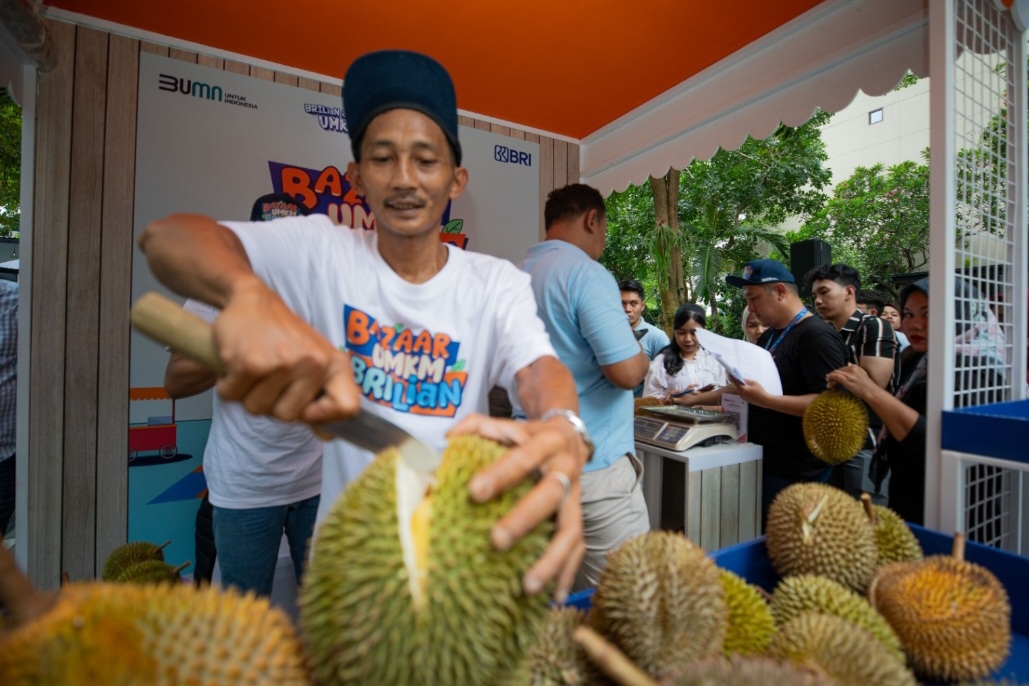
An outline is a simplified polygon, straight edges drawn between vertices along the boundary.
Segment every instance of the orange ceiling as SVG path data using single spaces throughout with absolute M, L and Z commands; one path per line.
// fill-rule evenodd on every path
M 173 0 L 51 0 L 46 5 L 127 26 L 337 78 L 357 55 L 376 49 L 405 48 L 430 53 L 446 66 L 454 78 L 460 109 L 580 139 L 818 4 L 821 0 L 650 0 L 638 4 L 621 0 L 522 0 L 516 3 L 493 0 L 383 0 L 357 3 L 338 0 Z

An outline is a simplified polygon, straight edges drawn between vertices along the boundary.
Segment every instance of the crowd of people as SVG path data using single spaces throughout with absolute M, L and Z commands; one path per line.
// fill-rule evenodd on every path
M 830 482 L 856 496 L 869 492 L 878 504 L 887 504 L 910 523 L 924 522 L 926 375 L 928 346 L 928 278 L 922 278 L 904 286 L 896 306 L 874 291 L 862 289 L 859 272 L 845 264 L 818 266 L 804 277 L 812 298 L 805 305 L 792 273 L 778 261 L 762 259 L 747 263 L 742 276 L 727 276 L 727 284 L 742 288 L 746 302 L 741 321 L 745 340 L 770 351 L 783 386 L 783 395 L 771 395 L 757 383 L 732 384 L 724 375 L 710 382 L 699 370 L 719 367 L 697 344 L 690 332 L 705 322 L 703 311 L 695 305 L 684 305 L 675 313 L 675 340 L 652 361 L 644 386 L 644 396 L 659 398 L 662 402 L 689 405 L 716 405 L 722 392 L 736 393 L 748 402 L 749 440 L 763 446 L 763 505 L 765 510 L 779 490 L 800 481 Z M 963 371 L 954 383 L 966 396 L 978 389 L 994 389 L 1003 379 L 1003 334 L 990 307 L 980 293 L 964 279 L 955 276 L 956 301 L 955 367 Z M 823 390 L 842 387 L 867 404 L 871 424 L 865 446 L 853 459 L 832 469 L 812 454 L 803 439 L 801 419 L 808 404 Z

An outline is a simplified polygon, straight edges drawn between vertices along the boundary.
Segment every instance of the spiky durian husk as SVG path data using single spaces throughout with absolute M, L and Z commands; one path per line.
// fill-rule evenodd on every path
M 1005 662 L 1011 644 L 1010 605 L 1006 591 L 993 574 L 981 566 L 948 556 L 931 556 L 919 562 L 898 562 L 881 567 L 868 592 L 873 605 L 893 626 L 915 671 L 926 678 L 943 680 L 978 679 L 986 677 Z
M 122 571 L 113 581 L 124 583 L 146 584 L 151 583 L 172 583 L 182 581 L 179 572 L 168 563 L 158 560 L 145 560 L 131 565 Z
M 863 594 L 875 571 L 878 554 L 873 529 L 860 503 L 840 489 L 817 483 L 800 483 L 789 486 L 777 495 L 769 509 L 766 531 L 766 544 L 770 560 L 780 576 L 808 574 L 825 576 Z
M 728 610 L 728 624 L 723 646 L 723 652 L 726 656 L 737 655 L 757 655 L 766 651 L 776 630 L 776 624 L 768 604 L 757 589 L 735 574 L 726 570 L 720 570 L 721 582 L 725 591 L 726 602 Z
M 54 605 L 45 615 L 0 637 L 0 682 L 7 686 L 94 686 L 98 684 L 145 684 L 149 686 L 213 686 L 223 684 L 246 686 L 304 686 L 308 683 L 302 650 L 291 623 L 279 610 L 271 608 L 267 600 L 229 590 L 178 585 L 139 586 L 122 584 L 78 583 L 63 586 Z
M 586 615 L 583 611 L 569 607 L 554 607 L 550 612 L 540 628 L 534 644 L 526 654 L 521 664 L 509 681 L 509 686 L 584 686 L 595 682 L 597 674 L 585 653 L 573 640 L 572 636 L 575 629 L 585 622 Z
M 867 409 L 863 402 L 847 392 L 833 390 L 821 393 L 806 407 L 802 420 L 802 430 L 807 446 L 815 456 L 832 465 L 841 464 L 856 456 L 865 444 L 868 437 L 869 422 Z
M 163 550 L 153 543 L 142 541 L 128 543 L 118 547 L 111 553 L 105 562 L 101 577 L 103 581 L 116 581 L 131 565 L 151 560 L 165 562 Z
M 878 566 L 892 562 L 905 561 L 915 561 L 923 559 L 924 554 L 920 544 L 903 519 L 892 510 L 887 507 L 879 505 L 872 505 L 877 520 L 874 530 L 878 554 Z
M 816 613 L 802 613 L 782 626 L 773 639 L 769 654 L 776 657 L 814 666 L 827 673 L 842 686 L 916 686 L 915 677 L 896 656 L 888 650 L 869 632 L 839 617 Z
M 656 531 L 630 538 L 609 555 L 594 598 L 589 620 L 591 625 L 655 679 L 659 679 L 677 667 L 707 656 L 720 654 L 728 624 L 728 611 L 718 569 L 702 550 L 682 535 Z
M 318 531 L 301 595 L 301 624 L 312 661 L 314 682 L 321 684 L 389 684 L 393 686 L 449 684 L 490 685 L 513 668 L 531 644 L 537 627 L 547 613 L 547 593 L 529 597 L 522 592 L 521 577 L 543 552 L 553 528 L 549 522 L 539 526 L 506 553 L 492 549 L 489 530 L 534 485 L 528 481 L 482 505 L 471 502 L 467 486 L 474 472 L 496 460 L 507 449 L 479 437 L 463 436 L 451 440 L 435 478 L 423 607 L 415 610 L 398 530 L 395 450 L 384 451 L 341 496 Z
M 837 682 L 823 672 L 790 662 L 785 662 L 766 657 L 752 656 L 744 657 L 739 656 L 729 659 L 718 657 L 706 658 L 681 669 L 660 682 L 662 686 L 838 686 Z
M 781 626 L 804 612 L 814 612 L 840 617 L 869 631 L 901 662 L 905 659 L 900 640 L 888 623 L 871 605 L 866 599 L 843 586 L 827 578 L 811 575 L 802 575 L 782 579 L 772 596 L 771 609 L 777 623 Z

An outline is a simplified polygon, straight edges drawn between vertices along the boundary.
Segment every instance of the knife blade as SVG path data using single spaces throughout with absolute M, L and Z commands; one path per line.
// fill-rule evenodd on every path
M 156 341 L 204 365 L 220 375 L 225 373 L 225 367 L 217 352 L 211 325 L 161 294 L 150 292 L 140 297 L 133 306 L 130 315 L 131 322 L 137 330 Z M 402 458 L 410 468 L 427 475 L 433 474 L 440 461 L 440 456 L 429 446 L 386 418 L 363 409 L 351 417 L 319 424 L 314 427 L 317 431 L 334 436 L 375 453 L 393 447 L 397 448 Z

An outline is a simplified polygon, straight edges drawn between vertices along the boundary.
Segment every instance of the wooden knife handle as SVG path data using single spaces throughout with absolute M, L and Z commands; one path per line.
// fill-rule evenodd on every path
M 140 297 L 132 307 L 130 317 L 133 326 L 143 334 L 200 363 L 219 374 L 224 374 L 225 368 L 216 349 L 212 327 L 209 323 L 197 316 L 184 310 L 181 305 L 156 292 L 149 292 Z

